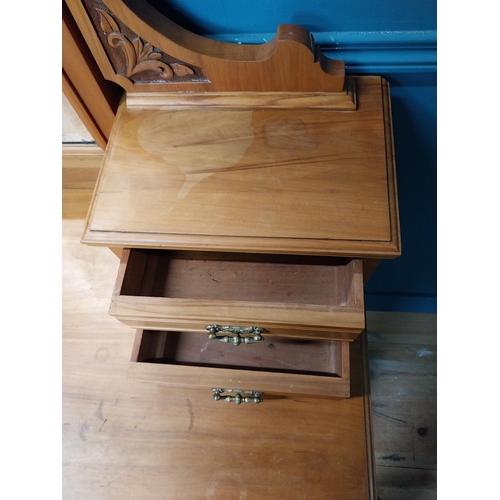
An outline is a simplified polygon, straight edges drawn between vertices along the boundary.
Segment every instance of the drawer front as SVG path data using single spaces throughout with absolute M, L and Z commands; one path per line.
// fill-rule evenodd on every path
M 252 326 L 265 328 L 267 335 L 315 339 L 354 340 L 365 327 L 362 260 L 347 258 L 257 255 L 204 252 L 158 251 L 153 250 L 127 249 L 123 252 L 109 313 L 126 324 L 135 328 L 162 330 L 179 330 L 206 333 L 206 326 L 212 324 L 247 327 Z
M 194 333 L 165 331 L 137 330 L 129 371 L 129 378 L 166 385 L 184 387 L 207 388 L 207 398 L 216 395 L 215 389 L 224 389 L 224 395 L 234 398 L 237 390 L 260 393 L 262 399 L 279 396 L 302 395 L 332 398 L 347 398 L 350 394 L 349 342 L 275 338 L 254 344 L 237 346 L 206 338 Z M 242 397 L 254 397 L 243 392 Z

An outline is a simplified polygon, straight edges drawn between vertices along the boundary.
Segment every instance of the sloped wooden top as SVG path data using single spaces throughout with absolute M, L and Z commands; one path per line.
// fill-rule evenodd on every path
M 303 101 L 287 94 L 210 96 L 150 95 L 139 101 L 123 102 L 117 117 L 89 214 L 83 242 L 111 246 L 285 253 L 392 257 L 400 254 L 400 244 L 388 86 L 380 77 L 360 77 L 356 79 L 358 107 L 357 111 L 338 111 L 329 107 L 327 98 L 317 95 Z

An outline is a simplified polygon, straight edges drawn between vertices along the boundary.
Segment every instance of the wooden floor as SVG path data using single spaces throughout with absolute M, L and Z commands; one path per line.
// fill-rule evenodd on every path
M 111 400 L 106 389 L 112 384 L 119 388 L 127 385 L 126 373 L 132 342 L 131 330 L 107 314 L 109 302 L 118 262 L 117 258 L 109 249 L 84 246 L 79 241 L 83 228 L 83 219 L 90 196 L 90 189 L 64 189 L 63 196 L 62 244 L 63 264 L 63 499 L 108 499 L 109 484 L 127 479 L 127 471 L 121 471 L 106 461 L 108 448 L 117 444 L 109 438 L 119 429 L 105 429 L 109 415 L 118 412 L 119 405 L 127 405 L 126 411 L 131 413 L 130 425 L 141 425 L 140 419 L 133 418 L 134 400 Z M 379 500 L 436 500 L 436 315 L 423 314 L 386 313 L 369 312 L 367 316 L 377 481 Z M 130 485 L 124 484 L 122 491 L 128 491 L 127 496 L 119 497 L 141 500 L 149 498 L 186 498 L 170 494 L 138 492 Z M 159 407 L 147 408 L 148 419 L 160 415 Z M 88 384 L 88 392 L 93 390 L 93 397 L 85 396 L 81 383 Z M 141 473 L 145 464 L 139 462 L 134 473 Z M 180 471 L 189 483 L 189 471 Z M 85 474 L 81 474 L 81 464 L 87 464 Z M 186 418 L 192 418 L 192 411 L 186 412 Z M 127 428 L 128 423 L 124 422 L 119 431 Z M 92 442 L 93 446 L 77 446 L 86 443 Z
M 369 355 L 378 493 L 381 500 L 429 500 L 437 498 L 436 485 L 437 450 L 436 381 L 436 314 L 424 314 L 367 312 L 367 319 Z

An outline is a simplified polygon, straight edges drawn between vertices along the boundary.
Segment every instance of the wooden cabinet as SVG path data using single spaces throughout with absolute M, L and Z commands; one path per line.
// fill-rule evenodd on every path
M 348 426 L 348 420 L 357 422 L 351 430 L 355 454 L 366 456 L 362 465 L 351 466 L 350 473 L 366 479 L 361 493 L 351 487 L 353 498 L 374 498 L 368 385 L 366 379 L 363 284 L 379 258 L 396 258 L 401 251 L 388 83 L 379 77 L 346 77 L 342 62 L 328 60 L 313 45 L 311 36 L 298 26 L 280 26 L 274 40 L 261 46 L 234 46 L 202 39 L 161 18 L 146 1 L 67 1 L 104 75 L 124 87 L 127 92 L 119 108 L 88 215 L 82 242 L 123 249 L 109 313 L 136 330 L 129 378 L 169 386 L 207 389 L 206 397 L 240 404 L 267 403 L 305 397 L 309 405 L 342 405 L 332 412 L 332 425 Z M 337 464 L 342 468 L 348 458 L 343 454 Z
M 168 385 L 228 389 L 265 394 L 264 398 L 276 394 L 311 395 L 325 397 L 350 397 L 349 340 L 354 340 L 364 329 L 362 260 L 353 258 L 166 250 L 124 249 L 109 313 L 126 324 L 138 329 L 129 377 Z M 257 325 L 238 328 L 232 325 Z

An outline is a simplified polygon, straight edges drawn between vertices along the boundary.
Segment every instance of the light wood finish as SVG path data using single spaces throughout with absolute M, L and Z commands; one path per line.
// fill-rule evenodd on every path
M 62 144 L 62 210 L 63 218 L 73 218 L 80 219 L 84 218 L 88 212 L 89 207 L 96 180 L 98 176 L 104 155 L 104 151 L 98 146 L 94 144 L 88 144 L 74 145 Z
M 63 218 L 85 218 L 87 214 L 92 194 L 102 161 L 105 153 L 97 146 L 86 145 L 76 146 L 63 144 Z M 363 280 L 365 285 L 380 262 L 380 259 L 375 259 L 365 258 L 363 261 Z M 122 254 L 122 248 L 110 248 L 120 259 Z M 66 191 L 66 189 L 72 189 L 72 191 Z
M 241 109 L 288 109 L 299 108 L 305 110 L 341 110 L 354 111 L 357 107 L 356 98 L 355 79 L 351 78 L 348 83 L 348 87 L 344 93 L 317 92 L 313 93 L 255 92 L 226 92 L 222 93 L 214 92 L 194 93 L 160 93 L 156 92 L 127 94 L 127 106 L 137 110 L 154 108 L 159 111 L 188 110 L 194 105 L 202 109 L 234 108 Z
M 62 75 L 62 89 L 64 94 L 94 140 L 100 147 L 104 149 L 107 143 L 107 137 L 101 130 L 94 119 L 91 113 L 86 106 L 82 98 L 70 80 L 67 74 L 63 70 Z
M 248 455 L 243 446 L 249 440 L 238 430 L 240 457 L 236 457 L 230 449 L 224 449 L 214 465 L 209 463 L 210 455 L 205 448 L 199 448 L 198 453 L 209 470 L 199 481 L 189 475 L 194 464 L 178 460 L 179 454 L 169 452 L 172 441 L 193 454 L 200 442 L 208 444 L 202 437 L 202 431 L 215 435 L 203 412 L 206 407 L 200 404 L 204 391 L 169 388 L 126 380 L 135 332 L 107 314 L 117 263 L 116 257 L 105 248 L 92 247 L 79 243 L 84 220 L 62 220 L 63 292 L 62 316 L 63 352 L 63 498 L 67 500 L 91 497 L 96 500 L 128 498 L 142 500 L 146 490 L 148 498 L 193 498 L 191 482 L 207 487 L 216 465 L 232 457 L 238 462 Z M 371 379 L 372 405 L 379 414 L 374 414 L 374 439 L 378 495 L 381 500 L 417 499 L 436 500 L 435 391 L 435 354 L 426 355 L 426 350 L 435 353 L 436 344 L 435 315 L 367 312 Z M 299 423 L 297 429 L 291 430 L 288 422 L 296 410 L 291 409 L 281 420 L 272 439 L 282 439 L 292 448 L 277 448 L 283 455 L 264 451 L 273 448 L 273 440 L 259 448 L 265 455 L 265 462 L 271 464 L 269 490 L 262 492 L 261 498 L 271 498 L 274 490 L 288 498 L 303 498 L 305 493 L 328 499 L 333 490 L 328 468 L 329 460 L 334 454 L 331 425 L 326 426 L 326 437 L 311 432 L 305 422 Z M 302 410 L 300 416 L 315 424 L 328 415 L 329 407 L 319 412 Z M 427 422 L 428 435 L 422 437 L 417 434 L 422 422 Z M 226 475 L 226 481 L 220 480 L 219 485 L 229 487 L 232 479 Z M 286 470 L 294 464 L 297 468 L 294 478 Z M 382 457 L 405 456 L 406 460 L 390 460 Z M 289 490 L 279 479 L 280 475 L 290 482 Z M 418 463 L 409 459 L 417 449 Z M 419 350 L 423 355 L 401 355 Z M 167 432 L 173 420 L 175 432 Z M 287 431 L 293 432 L 294 440 L 285 435 Z M 261 425 L 270 438 L 268 426 Z M 408 401 L 412 404 L 412 411 L 408 414 Z M 226 408 L 241 409 L 229 403 Z M 232 412 L 239 420 L 242 413 Z M 212 424 L 221 428 L 221 421 Z M 200 496 L 206 498 L 206 489 Z M 192 437 L 196 444 L 189 444 Z
M 194 333 L 137 330 L 129 372 L 129 378 L 172 386 L 206 388 L 209 395 L 212 388 L 247 390 L 265 393 L 262 397 L 267 401 L 277 395 L 294 398 L 298 395 L 343 398 L 350 396 L 349 342 L 295 340 L 265 336 L 263 342 L 237 346 L 220 342 Z
M 147 2 L 142 0 L 127 1 L 103 0 L 66 0 L 105 77 L 116 82 L 129 92 L 142 91 L 174 92 L 181 91 L 239 91 L 243 90 L 309 92 L 343 92 L 345 87 L 345 71 L 343 62 L 326 58 L 314 44 L 311 34 L 303 28 L 293 25 L 282 25 L 278 27 L 275 38 L 269 42 L 261 45 L 242 45 L 219 42 L 196 35 L 173 23 Z
M 354 340 L 364 328 L 364 311 L 362 265 L 360 260 L 339 258 L 310 258 L 306 257 L 195 252 L 178 252 L 135 250 L 127 249 L 123 251 L 109 314 L 135 328 L 207 332 L 205 326 L 209 324 L 262 327 L 269 331 L 269 335 L 315 339 Z
M 78 115 L 98 145 L 104 149 L 107 143 L 119 101 L 123 90 L 115 84 L 106 80 L 100 71 L 67 6 L 63 2 L 62 9 L 62 86 L 63 92 L 70 102 Z
M 104 151 L 99 146 L 91 144 L 82 144 L 78 145 L 72 144 L 62 144 L 62 189 L 89 189 L 93 190 L 100 170 L 104 155 Z
M 193 101 L 193 110 L 163 111 L 127 108 L 125 101 L 121 105 L 97 187 L 83 240 L 85 243 L 112 246 L 236 251 L 247 252 L 395 257 L 400 254 L 400 242 L 389 102 L 386 82 L 378 77 L 360 77 L 357 81 L 359 109 L 352 113 L 295 109 L 277 109 L 241 110 L 229 108 L 199 109 Z
M 62 189 L 62 217 L 65 219 L 80 219 L 84 218 L 88 211 L 92 196 L 92 190 L 86 189 Z
M 267 498 L 301 499 L 305 496 L 327 498 L 334 493 L 345 500 L 375 499 L 367 457 L 370 446 L 370 418 L 364 415 L 370 403 L 361 393 L 360 343 L 353 344 L 351 377 L 352 383 L 351 398 L 342 400 L 315 398 L 271 399 L 258 405 L 238 406 L 211 400 L 203 389 L 171 388 L 152 383 L 140 383 L 127 378 L 135 332 L 106 314 L 117 257 L 106 249 L 80 245 L 79 238 L 83 221 L 65 220 L 63 226 L 63 497 L 67 500 L 87 498 L 98 499 L 138 499 L 187 500 L 213 498 L 232 498 L 244 493 L 247 500 Z

